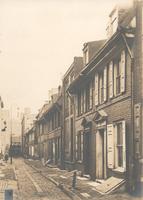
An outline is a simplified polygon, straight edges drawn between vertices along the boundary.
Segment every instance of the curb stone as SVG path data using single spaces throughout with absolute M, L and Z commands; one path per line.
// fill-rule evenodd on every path
M 42 176 L 50 181 L 54 184 L 60 189 L 68 196 L 72 199 L 75 200 L 83 200 L 79 197 L 80 196 L 76 194 L 68 188 L 63 184 L 56 181 L 52 178 L 50 177 L 46 177 L 48 176 L 43 175 L 42 171 L 37 169 L 37 168 L 31 165 L 26 162 L 26 164 L 27 164 L 42 175 Z

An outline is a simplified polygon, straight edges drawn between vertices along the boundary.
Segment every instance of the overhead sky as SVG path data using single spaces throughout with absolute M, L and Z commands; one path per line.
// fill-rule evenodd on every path
M 6 106 L 7 107 L 14 103 L 15 103 L 21 107 L 30 107 L 35 113 L 48 98 L 48 90 L 56 87 L 61 83 L 62 77 L 73 61 L 73 56 L 82 56 L 82 48 L 84 42 L 103 39 L 107 36 L 105 31 L 108 20 L 108 16 L 115 5 L 121 3 L 130 2 L 133 0 L 0 0 L 0 94 Z

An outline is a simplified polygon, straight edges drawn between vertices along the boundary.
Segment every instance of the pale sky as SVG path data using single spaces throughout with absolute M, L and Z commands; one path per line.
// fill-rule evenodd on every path
M 73 61 L 73 56 L 82 56 L 83 43 L 96 40 L 104 39 L 107 36 L 105 31 L 108 20 L 108 15 L 117 3 L 124 2 L 130 2 L 133 0 L 0 0 L 0 93 L 6 107 L 14 103 L 15 103 L 21 107 L 30 107 L 34 112 L 38 110 L 48 98 L 48 90 L 57 87 L 61 83 L 62 77 Z

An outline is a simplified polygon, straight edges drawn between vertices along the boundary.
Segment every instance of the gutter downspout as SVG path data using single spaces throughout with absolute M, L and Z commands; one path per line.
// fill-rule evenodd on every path
M 131 140 L 132 146 L 133 147 L 132 154 L 133 155 L 130 159 L 132 160 L 129 160 L 129 167 L 128 180 L 128 188 L 129 192 L 133 192 L 134 190 L 135 181 L 134 180 L 134 161 L 135 163 L 134 156 L 134 107 L 133 92 L 134 88 L 133 84 L 134 78 L 133 80 L 134 75 L 133 70 L 134 72 L 134 57 L 128 44 L 126 38 L 124 34 L 122 32 L 122 36 L 127 49 L 131 59 L 131 120 L 132 136 Z M 132 178 L 129 179 L 129 177 L 130 177 Z

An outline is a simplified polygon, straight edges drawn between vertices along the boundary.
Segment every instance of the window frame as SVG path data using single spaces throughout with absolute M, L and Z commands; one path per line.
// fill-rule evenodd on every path
M 78 131 L 77 135 L 76 136 L 76 161 L 81 162 L 83 162 L 83 131 Z

